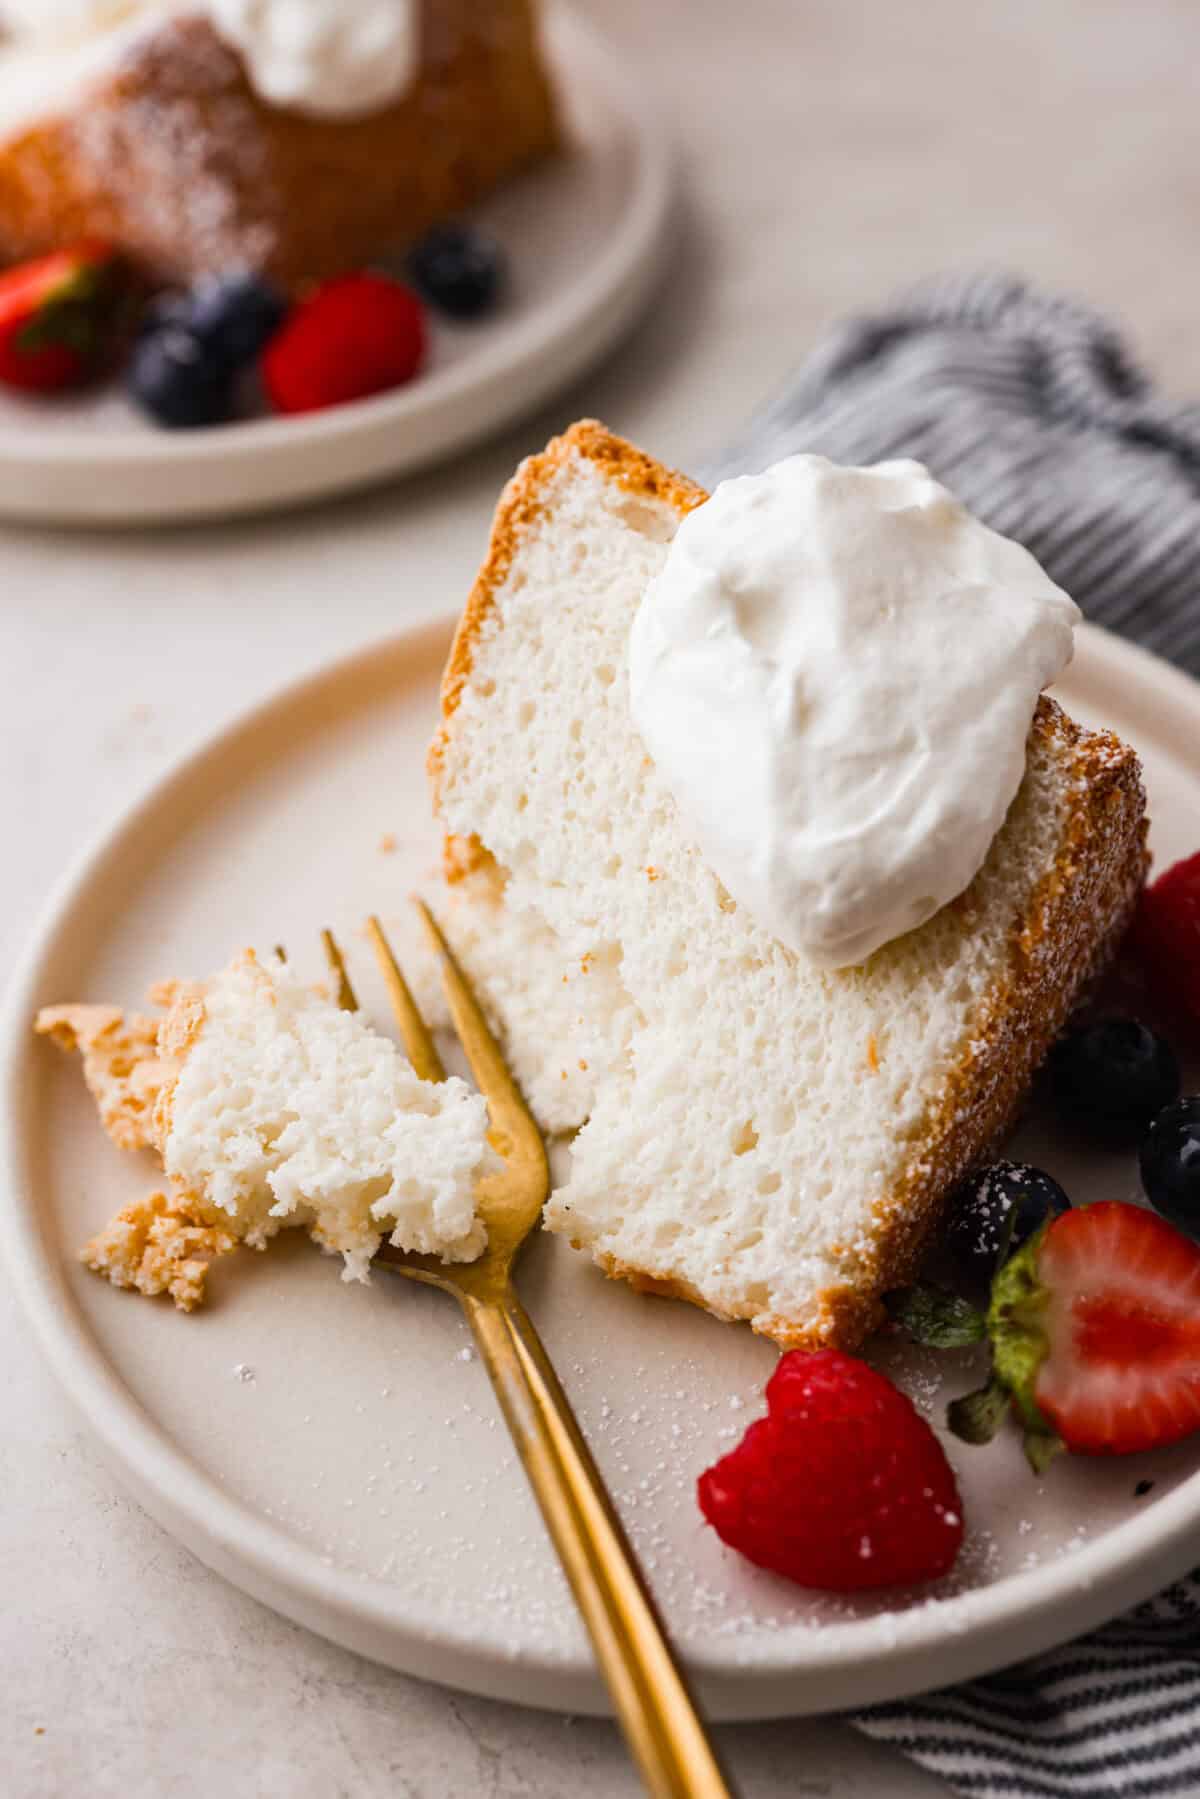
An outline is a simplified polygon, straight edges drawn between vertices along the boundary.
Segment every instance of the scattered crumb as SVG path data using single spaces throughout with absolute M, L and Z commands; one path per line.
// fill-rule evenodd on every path
M 386 832 L 380 838 L 378 847 L 381 854 L 390 855 L 395 853 L 398 845 L 396 835 L 391 832 Z
M 455 1358 L 458 1362 L 467 1363 L 474 1361 L 475 1351 L 469 1344 L 458 1351 Z
M 649 881 L 654 882 L 661 878 L 661 872 L 655 865 L 648 865 L 645 870 L 646 875 Z
M 34 1726 L 34 1732 L 35 1736 L 45 1736 L 45 1727 L 41 1726 Z
M 124 1208 L 81 1252 L 81 1261 L 95 1272 L 105 1276 L 116 1287 L 134 1289 L 148 1297 L 167 1292 L 180 1310 L 190 1311 L 203 1303 L 210 1261 L 235 1249 L 237 1240 L 226 1231 L 204 1222 L 189 1204 L 188 1196 L 170 1197 L 160 1190 Z
M 1156 1484 L 1154 1480 L 1144 1478 L 1137 1482 L 1134 1489 L 1134 1497 L 1139 1498 L 1146 1496 L 1151 1492 Z
M 243 1384 L 249 1384 L 254 1382 L 256 1378 L 256 1371 L 252 1366 L 244 1363 L 237 1363 L 232 1370 L 235 1377 Z

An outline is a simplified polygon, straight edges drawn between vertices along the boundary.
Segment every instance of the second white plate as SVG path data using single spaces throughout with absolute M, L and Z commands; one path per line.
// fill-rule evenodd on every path
M 0 391 L 0 517 L 68 524 L 150 524 L 236 514 L 308 501 L 427 466 L 531 411 L 615 344 L 631 325 L 655 284 L 667 240 L 672 189 L 671 160 L 660 120 L 628 66 L 576 17 L 555 9 L 546 18 L 547 53 L 566 117 L 569 150 L 544 168 L 513 182 L 473 215 L 493 230 L 511 258 L 510 294 L 496 318 L 468 328 L 437 324 L 430 367 L 407 386 L 369 400 L 297 418 L 270 418 L 186 433 L 158 430 L 139 415 L 117 387 L 75 398 L 38 402 Z
M 155 977 L 212 971 L 242 944 L 285 942 L 298 965 L 318 973 L 317 929 L 328 922 L 345 940 L 366 1004 L 387 1019 L 359 927 L 372 908 L 404 938 L 407 892 L 437 858 L 422 767 L 449 630 L 444 624 L 397 638 L 294 687 L 219 737 L 167 779 L 81 863 L 54 904 L 13 994 L 0 1045 L 6 1139 L 0 1229 L 20 1296 L 57 1375 L 147 1509 L 213 1567 L 288 1615 L 393 1667 L 512 1700 L 573 1711 L 605 1709 L 586 1643 L 468 1336 L 450 1299 L 400 1282 L 345 1287 L 336 1264 L 297 1239 L 216 1267 L 211 1308 L 192 1316 L 113 1290 L 80 1268 L 75 1251 L 109 1214 L 153 1183 L 150 1161 L 121 1155 L 104 1140 L 76 1067 L 29 1033 L 36 1005 L 78 997 L 136 1003 Z M 538 1238 L 520 1280 L 673 1630 L 716 1716 L 750 1717 L 841 1709 L 968 1677 L 1080 1632 L 1183 1572 L 1200 1542 L 1200 1441 L 1110 1464 L 1063 1459 L 1035 1481 L 1011 1431 L 986 1450 L 949 1449 L 962 1480 L 970 1537 L 955 1579 L 922 1594 L 841 1600 L 797 1590 L 727 1553 L 699 1518 L 694 1479 L 755 1417 L 776 1351 L 744 1329 L 607 1281 L 560 1239 Z M 1116 726 L 1144 755 L 1160 859 L 1194 850 L 1200 807 L 1200 688 L 1145 655 L 1086 629 L 1062 696 L 1075 712 Z M 1080 1199 L 1136 1197 L 1133 1159 L 1077 1156 L 1033 1133 L 1022 1144 Z M 974 1377 L 967 1361 L 881 1347 L 877 1352 L 933 1419 Z

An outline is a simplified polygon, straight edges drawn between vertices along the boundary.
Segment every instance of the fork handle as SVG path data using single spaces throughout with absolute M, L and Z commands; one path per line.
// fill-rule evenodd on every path
M 723 1773 L 604 1484 L 540 1338 L 516 1293 L 511 1288 L 498 1300 L 461 1294 L 465 1310 L 548 1529 L 589 1633 L 629 1747 L 653 1799 L 729 1799 L 734 1790 Z

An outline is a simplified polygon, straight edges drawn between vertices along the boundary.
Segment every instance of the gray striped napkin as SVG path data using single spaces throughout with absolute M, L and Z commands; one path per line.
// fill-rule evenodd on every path
M 921 460 L 987 523 L 1025 543 L 1090 618 L 1200 675 L 1200 405 L 1172 402 L 1153 387 L 1111 325 L 1088 308 L 999 274 L 943 277 L 923 284 L 883 311 L 849 320 L 831 332 L 782 392 L 703 474 L 709 484 L 731 473 L 752 472 L 801 449 L 851 464 L 907 455 Z M 1084 1639 L 988 1679 L 854 1715 L 856 1726 L 900 1749 L 973 1799 L 1200 1799 L 1200 1571 L 1167 1593 Z

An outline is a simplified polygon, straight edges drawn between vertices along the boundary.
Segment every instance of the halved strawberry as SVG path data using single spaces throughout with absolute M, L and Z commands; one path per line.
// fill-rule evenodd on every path
M 122 286 L 120 260 L 110 244 L 88 239 L 75 246 L 0 273 L 0 382 L 25 391 L 50 392 L 77 385 L 94 375 L 112 351 Z
M 1047 1297 L 1040 1319 L 1046 1346 L 1032 1389 L 1037 1408 L 1070 1450 L 1089 1454 L 1121 1454 L 1175 1442 L 1200 1429 L 1200 1248 L 1162 1218 L 1137 1206 L 1103 1201 L 1062 1215 L 1048 1230 L 1036 1256 L 1038 1278 Z
M 1128 1203 L 1103 1202 L 1070 1210 L 1054 1218 L 1001 1269 L 994 1282 L 985 1328 L 993 1346 L 993 1373 L 986 1387 L 953 1403 L 948 1414 L 951 1428 L 967 1441 L 982 1442 L 993 1436 L 1011 1400 L 1025 1426 L 1025 1453 L 1039 1472 L 1060 1447 L 1091 1455 L 1118 1455 L 1162 1447 L 1200 1430 L 1200 1247 L 1156 1214 Z M 906 1315 L 920 1318 L 910 1299 Z

